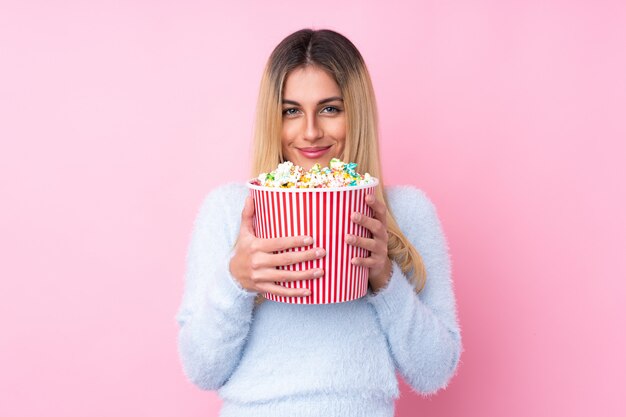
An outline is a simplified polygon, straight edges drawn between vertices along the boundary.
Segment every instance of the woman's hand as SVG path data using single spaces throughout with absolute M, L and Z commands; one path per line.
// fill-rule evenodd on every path
M 373 238 L 366 238 L 348 234 L 346 236 L 346 243 L 371 251 L 370 257 L 366 258 L 355 257 L 350 261 L 355 265 L 364 266 L 369 268 L 369 283 L 374 293 L 386 286 L 390 278 L 392 269 L 391 261 L 388 256 L 388 237 L 386 221 L 387 209 L 383 202 L 377 200 L 374 195 L 368 194 L 365 199 L 366 203 L 373 209 L 374 214 L 373 218 L 369 217 L 357 212 L 352 213 L 351 220 L 371 231 Z
M 315 268 L 302 271 L 279 270 L 275 267 L 294 264 L 300 262 L 323 258 L 326 254 L 324 248 L 314 248 L 304 251 L 287 252 L 277 254 L 273 252 L 298 247 L 309 246 L 314 242 L 311 236 L 300 236 L 265 239 L 256 237 L 253 228 L 254 206 L 252 198 L 248 195 L 243 209 L 239 236 L 235 248 L 235 253 L 231 259 L 229 265 L 230 273 L 240 284 L 244 289 L 255 292 L 268 292 L 280 296 L 306 296 L 311 294 L 308 289 L 286 288 L 273 282 L 278 281 L 284 282 L 319 278 L 324 275 L 324 270 Z

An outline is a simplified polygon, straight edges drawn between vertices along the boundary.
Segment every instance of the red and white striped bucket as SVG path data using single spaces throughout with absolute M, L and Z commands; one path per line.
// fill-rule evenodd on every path
M 253 224 L 256 236 L 260 238 L 270 238 L 307 235 L 314 237 L 314 244 L 306 247 L 291 248 L 277 253 L 309 250 L 314 247 L 323 247 L 326 251 L 326 256 L 320 259 L 275 268 L 282 270 L 299 271 L 314 268 L 322 268 L 326 273 L 320 278 L 287 282 L 279 281 L 274 283 L 287 288 L 308 288 L 311 292 L 310 296 L 298 297 L 278 296 L 267 292 L 263 294 L 266 299 L 285 303 L 304 304 L 323 304 L 344 302 L 354 300 L 364 296 L 367 292 L 369 268 L 354 265 L 350 262 L 353 257 L 370 257 L 370 251 L 345 243 L 345 235 L 350 234 L 363 237 L 371 238 L 371 231 L 351 221 L 351 213 L 358 212 L 373 218 L 373 210 L 365 201 L 365 195 L 374 193 L 378 180 L 371 184 L 331 188 L 278 188 L 259 186 L 247 183 L 254 201 L 255 213 Z

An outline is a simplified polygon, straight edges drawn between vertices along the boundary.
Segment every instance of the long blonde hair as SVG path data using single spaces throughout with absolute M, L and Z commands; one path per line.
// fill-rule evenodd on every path
M 426 272 L 421 256 L 401 231 L 387 202 L 379 156 L 377 107 L 370 76 L 362 56 L 351 41 L 337 32 L 326 29 L 303 29 L 293 33 L 280 42 L 269 57 L 262 76 L 257 105 L 251 168 L 251 177 L 256 177 L 262 172 L 272 172 L 283 160 L 281 141 L 282 119 L 282 92 L 287 75 L 295 69 L 308 66 L 314 66 L 324 70 L 334 78 L 341 90 L 346 114 L 346 140 L 343 154 L 339 157 L 346 162 L 357 162 L 359 172 L 366 172 L 379 179 L 379 185 L 376 189 L 376 198 L 387 206 L 388 256 L 397 262 L 404 273 L 410 277 L 418 294 L 426 283 Z M 265 299 L 259 294 L 256 305 Z

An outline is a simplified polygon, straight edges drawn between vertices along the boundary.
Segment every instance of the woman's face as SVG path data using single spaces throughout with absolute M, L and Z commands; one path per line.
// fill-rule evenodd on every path
M 341 90 L 332 77 L 317 67 L 309 66 L 305 68 L 294 69 L 287 77 L 283 91 L 282 120 L 282 150 L 284 159 L 309 170 L 315 163 L 319 163 L 323 166 L 328 166 L 330 159 L 335 157 L 339 158 L 344 148 L 346 132 L 346 122 Z

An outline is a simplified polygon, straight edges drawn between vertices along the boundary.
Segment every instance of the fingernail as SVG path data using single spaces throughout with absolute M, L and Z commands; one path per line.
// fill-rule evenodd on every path
M 346 242 L 351 243 L 355 242 L 354 241 L 354 237 L 351 235 L 346 235 Z
M 309 245 L 313 243 L 313 238 L 311 237 L 305 237 L 303 241 L 303 242 L 305 245 Z
M 323 249 L 317 249 L 315 253 L 317 257 L 325 255 L 325 250 Z
M 314 277 L 316 277 L 317 278 L 322 276 L 323 274 L 324 276 L 324 271 L 322 270 L 318 270 L 314 273 Z
M 306 290 L 302 293 L 306 296 L 308 296 L 312 293 L 311 292 L 310 290 Z
M 356 212 L 352 214 L 352 220 L 355 221 L 359 221 L 360 219 L 360 215 L 361 217 L 360 213 L 356 213 Z

